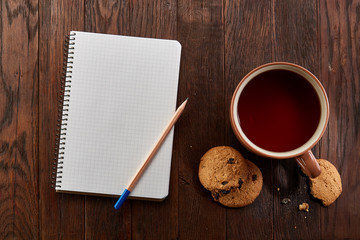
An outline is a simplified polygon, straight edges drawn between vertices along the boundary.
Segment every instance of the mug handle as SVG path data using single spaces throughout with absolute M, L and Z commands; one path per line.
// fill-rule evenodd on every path
M 298 164 L 301 168 L 304 173 L 311 178 L 314 178 L 320 175 L 321 171 L 320 167 L 317 160 L 316 159 L 311 150 L 310 150 L 299 156 L 295 158 Z

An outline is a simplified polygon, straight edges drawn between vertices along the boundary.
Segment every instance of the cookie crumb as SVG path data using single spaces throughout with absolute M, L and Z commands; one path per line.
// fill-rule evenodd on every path
M 285 205 L 291 202 L 291 199 L 287 198 L 283 198 L 281 202 L 281 203 Z
M 309 212 L 309 204 L 307 203 L 303 203 L 299 205 L 299 209 L 300 211 L 304 211 Z

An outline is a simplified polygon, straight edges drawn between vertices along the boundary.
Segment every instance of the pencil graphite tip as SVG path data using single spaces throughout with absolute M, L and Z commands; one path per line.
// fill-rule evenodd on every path
M 180 110 L 181 109 L 185 108 L 186 104 L 187 104 L 188 98 L 178 107 L 179 112 Z

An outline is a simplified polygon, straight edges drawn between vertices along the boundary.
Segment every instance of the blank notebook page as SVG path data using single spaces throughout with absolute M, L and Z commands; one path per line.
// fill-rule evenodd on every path
M 80 32 L 74 31 L 74 39 L 69 43 L 74 43 L 74 49 L 68 52 L 74 59 L 69 59 L 67 67 L 72 67 L 70 92 L 66 130 L 65 147 L 61 154 L 63 158 L 62 173 L 57 175 L 57 180 L 62 181 L 56 187 L 56 191 L 74 192 L 87 194 L 120 195 L 129 184 L 156 143 L 175 111 L 177 95 L 181 46 L 177 41 Z M 130 195 L 134 197 L 162 199 L 168 195 L 173 138 L 173 128 L 147 169 Z

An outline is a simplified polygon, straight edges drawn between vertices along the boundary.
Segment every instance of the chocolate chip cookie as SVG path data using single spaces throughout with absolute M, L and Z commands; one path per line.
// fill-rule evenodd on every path
M 200 160 L 198 175 L 201 183 L 207 190 L 212 191 L 222 191 L 226 192 L 233 188 L 237 188 L 241 186 L 242 182 L 248 177 L 249 173 L 246 161 L 243 157 L 238 151 L 233 148 L 226 146 L 219 146 L 211 149 L 204 154 Z
M 318 162 L 322 171 L 318 177 L 314 178 L 309 178 L 309 182 L 312 195 L 316 198 L 320 199 L 324 206 L 328 206 L 334 202 L 338 198 L 342 192 L 342 185 L 340 176 L 335 166 L 328 161 L 323 159 L 318 159 Z
M 259 168 L 253 163 L 245 159 L 249 175 L 241 182 L 239 182 L 239 187 L 234 187 L 227 191 L 212 191 L 212 195 L 215 201 L 219 201 L 223 205 L 229 207 L 243 207 L 248 205 L 252 203 L 259 195 L 261 191 L 263 184 L 263 177 L 261 172 Z

